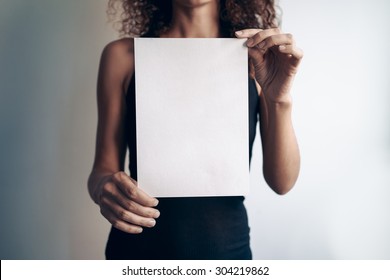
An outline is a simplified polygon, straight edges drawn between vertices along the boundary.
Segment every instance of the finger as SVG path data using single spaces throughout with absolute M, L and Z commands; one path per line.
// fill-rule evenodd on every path
M 281 30 L 278 28 L 273 28 L 271 29 L 267 29 L 259 32 L 255 34 L 250 38 L 248 39 L 247 44 L 248 47 L 251 47 L 261 42 L 267 38 L 271 36 L 281 34 Z
M 248 50 L 248 54 L 253 66 L 255 67 L 255 69 L 262 65 L 263 65 L 263 64 L 265 57 L 263 52 L 259 52 L 258 50 L 253 48 L 249 48 Z M 263 67 L 265 66 L 261 66 Z
M 241 38 L 249 38 L 253 36 L 261 31 L 263 31 L 263 29 L 242 29 L 244 30 L 239 30 L 235 32 L 236 37 Z
M 105 196 L 102 200 L 101 208 L 103 209 L 107 209 L 116 216 L 116 218 L 122 221 L 138 226 L 149 227 L 153 227 L 156 223 L 156 221 L 152 218 L 146 218 L 133 213 L 129 211 L 128 211 L 120 205 L 106 197 Z
M 142 232 L 143 231 L 142 227 L 134 225 L 132 225 L 118 219 L 112 212 L 107 209 L 103 209 L 102 207 L 101 212 L 101 214 L 116 228 L 124 232 L 126 232 L 132 234 L 138 234 Z
M 121 190 L 119 190 L 117 186 L 112 182 L 108 182 L 103 186 L 102 197 L 107 197 L 114 200 L 118 203 L 124 208 L 129 211 L 144 217 L 154 218 L 158 218 L 160 216 L 160 212 L 158 210 L 151 207 L 146 207 L 134 201 L 133 201 L 123 194 Z
M 298 48 L 293 45 L 281 45 L 279 46 L 279 50 L 282 54 L 283 53 L 290 55 L 295 58 L 295 59 L 300 60 L 303 58 L 303 52 L 302 50 Z
M 139 215 L 143 217 L 152 218 L 157 218 L 160 216 L 160 212 L 158 210 L 151 207 L 146 207 L 136 202 L 125 197 L 122 193 L 117 193 L 119 194 L 115 196 L 115 200 L 125 209 L 131 212 Z
M 126 174 L 123 172 L 117 172 L 119 173 L 115 173 L 112 177 L 114 182 L 124 194 L 124 195 L 130 199 L 135 201 L 140 204 L 144 206 L 150 207 L 154 207 L 158 205 L 158 201 L 157 199 L 152 197 L 147 194 L 137 186 L 137 184 L 134 180 L 132 181 L 130 177 Z
M 123 194 L 123 192 L 119 189 L 115 183 L 111 182 L 107 182 L 103 187 L 101 201 L 103 198 L 107 198 L 111 200 L 115 200 L 118 203 L 124 208 L 129 211 L 144 217 L 151 218 L 157 218 L 160 216 L 160 212 L 156 209 L 149 207 L 144 206 L 134 201 L 133 201 Z
M 276 35 L 273 35 L 266 38 L 260 42 L 256 42 L 256 44 L 252 45 L 251 48 L 256 48 L 260 50 L 264 53 L 270 48 L 274 46 L 281 45 L 294 45 L 294 41 L 292 35 L 290 34 L 280 34 Z

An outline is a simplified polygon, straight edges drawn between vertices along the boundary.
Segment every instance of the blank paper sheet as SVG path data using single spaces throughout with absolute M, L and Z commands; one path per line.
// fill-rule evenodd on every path
M 248 91 L 248 52 L 243 39 L 212 38 L 202 39 L 194 38 L 135 38 L 136 113 L 137 135 L 137 154 L 138 186 L 154 197 L 224 196 L 246 195 L 249 189 Z

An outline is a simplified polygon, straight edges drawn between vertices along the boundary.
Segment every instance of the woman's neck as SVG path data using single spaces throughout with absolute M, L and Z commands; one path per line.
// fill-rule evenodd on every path
M 213 1 L 209 3 L 198 5 L 189 5 L 177 4 L 177 2 L 173 1 L 172 16 L 172 25 L 166 33 L 162 35 L 162 37 L 185 38 L 207 38 L 220 37 L 219 18 L 219 6 L 218 1 Z

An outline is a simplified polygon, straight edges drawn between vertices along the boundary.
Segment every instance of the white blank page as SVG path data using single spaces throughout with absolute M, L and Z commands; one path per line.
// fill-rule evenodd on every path
M 136 109 L 137 131 L 137 154 L 138 186 L 154 197 L 222 196 L 246 195 L 249 189 L 249 150 L 248 127 L 248 56 L 244 39 L 208 39 L 136 38 L 135 43 Z

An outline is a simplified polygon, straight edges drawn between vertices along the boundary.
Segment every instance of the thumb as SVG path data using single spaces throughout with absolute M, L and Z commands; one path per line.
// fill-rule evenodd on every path
M 249 48 L 248 51 L 249 58 L 250 58 L 253 64 L 253 66 L 257 67 L 264 63 L 264 54 L 260 51 L 256 49 L 252 48 Z

